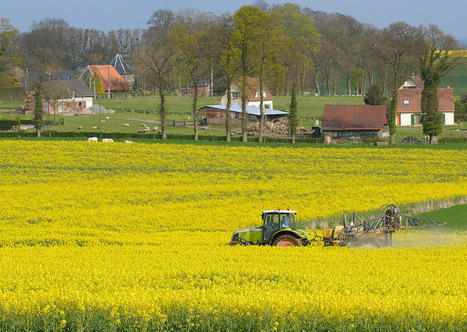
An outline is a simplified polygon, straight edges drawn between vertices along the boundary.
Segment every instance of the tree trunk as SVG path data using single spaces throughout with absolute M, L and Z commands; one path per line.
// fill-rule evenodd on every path
M 352 95 L 351 88 L 351 82 L 350 78 L 349 73 L 347 73 L 347 77 L 346 79 L 348 94 L 350 96 Z
M 226 138 L 226 142 L 230 142 L 231 141 L 230 124 L 230 110 L 232 98 L 231 95 L 231 90 L 232 80 L 231 76 L 228 76 L 227 83 L 227 101 L 225 117 L 226 117 L 225 122 Z
M 430 135 L 430 144 L 438 144 L 438 137 L 436 135 L 432 135 L 431 137 Z
M 292 144 L 295 144 L 296 142 L 296 134 L 294 133 L 292 133 Z
M 242 84 L 241 91 L 242 97 L 241 95 L 242 105 L 242 142 L 247 142 L 247 125 L 248 117 L 246 109 L 247 105 L 247 77 L 245 72 L 242 76 Z
M 264 105 L 263 86 L 263 67 L 264 66 L 260 65 L 259 78 L 260 98 L 260 118 L 259 131 L 258 142 L 262 144 L 263 137 L 264 117 Z
M 41 137 L 41 129 L 40 128 L 36 128 L 36 137 Z
M 167 139 L 166 124 L 165 103 L 165 95 L 162 86 L 159 87 L 160 103 L 160 118 L 161 120 L 162 140 L 166 140 Z
M 199 131 L 198 124 L 199 126 L 198 121 L 197 113 L 198 115 L 197 108 L 198 88 L 197 83 L 194 79 L 193 81 L 194 85 L 193 108 L 192 109 L 193 113 L 194 131 L 194 140 L 197 141 L 198 139 L 198 133 Z
M 319 97 L 320 95 L 320 89 L 319 76 L 319 72 L 320 71 L 316 70 L 315 75 L 316 92 L 318 95 Z

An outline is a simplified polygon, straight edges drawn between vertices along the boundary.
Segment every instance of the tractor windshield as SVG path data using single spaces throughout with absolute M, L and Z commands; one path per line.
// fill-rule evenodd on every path
M 283 228 L 291 228 L 295 227 L 294 215 L 292 214 L 280 214 L 280 227 Z

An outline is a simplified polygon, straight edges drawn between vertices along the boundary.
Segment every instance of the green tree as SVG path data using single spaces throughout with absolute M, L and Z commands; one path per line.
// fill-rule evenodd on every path
M 227 85 L 227 89 L 226 93 L 227 99 L 225 118 L 226 141 L 231 142 L 230 121 L 230 110 L 232 102 L 231 88 L 235 74 L 238 70 L 236 63 L 236 59 L 240 57 L 239 49 L 234 46 L 234 41 L 233 37 L 234 27 L 233 16 L 229 15 L 223 15 L 219 24 L 219 30 L 216 34 L 218 43 L 214 49 L 220 50 L 220 65 L 225 76 Z
M 271 15 L 277 16 L 277 19 L 280 23 L 286 37 L 283 43 L 282 59 L 282 63 L 285 70 L 285 94 L 289 96 L 290 88 L 294 85 L 301 88 L 302 94 L 304 89 L 305 74 L 307 70 L 312 69 L 314 65 L 313 60 L 315 54 L 319 52 L 319 43 L 321 36 L 315 26 L 313 19 L 304 13 L 298 5 L 289 3 L 285 3 L 287 4 L 274 6 L 271 11 Z
M 293 85 L 292 90 L 291 99 L 288 116 L 289 126 L 292 143 L 293 144 L 295 144 L 297 128 L 298 124 L 297 104 L 296 95 L 296 87 L 297 86 Z
M 9 20 L 1 17 L 0 22 L 0 76 L 5 75 L 5 81 L 7 85 L 11 85 L 10 84 L 12 77 L 7 73 L 12 66 L 21 64 L 23 61 L 23 57 L 20 46 L 19 39 L 19 31 L 11 25 Z
M 452 36 L 444 34 L 436 25 L 431 25 L 423 30 L 426 44 L 426 51 L 424 55 L 420 57 L 420 69 L 421 77 L 424 81 L 424 87 L 421 100 L 423 133 L 430 136 L 430 143 L 437 143 L 437 136 L 441 133 L 442 127 L 442 116 L 439 110 L 438 94 L 437 91 L 442 79 L 457 63 L 457 59 L 449 56 L 449 51 L 453 49 L 456 45 L 456 41 Z
M 385 105 L 387 101 L 385 97 L 383 96 L 382 92 L 376 84 L 371 84 L 364 98 L 364 103 L 368 105 Z
M 191 24 L 179 24 L 174 27 L 170 37 L 170 42 L 172 42 L 177 52 L 177 55 L 180 60 L 179 65 L 189 76 L 191 84 L 194 89 L 192 106 L 192 110 L 194 126 L 194 140 L 198 140 L 198 136 L 199 130 L 197 102 L 198 98 L 198 80 L 201 74 L 202 68 L 207 58 L 204 53 L 207 48 L 207 43 L 208 41 L 206 31 L 212 23 L 202 14 L 193 14 L 189 16 Z
M 43 124 L 43 112 L 42 99 L 40 89 L 36 89 L 35 98 L 34 117 L 33 122 L 36 129 L 36 135 L 37 137 L 41 137 L 41 131 Z
M 255 66 L 258 74 L 259 80 L 260 106 L 260 119 L 258 140 L 260 144 L 263 140 L 264 122 L 264 90 L 265 70 L 279 64 L 278 61 L 279 55 L 285 42 L 285 36 L 277 16 L 271 15 L 263 11 L 256 28 L 257 37 L 252 49 Z
M 253 46 L 257 39 L 258 33 L 257 26 L 260 24 L 264 17 L 264 12 L 263 14 L 257 6 L 243 6 L 234 13 L 235 30 L 233 36 L 233 42 L 239 53 L 239 72 L 241 79 L 241 85 L 242 117 L 242 141 L 247 143 L 247 123 L 248 119 L 246 110 L 247 104 L 247 90 L 248 92 L 247 80 L 248 76 L 253 72 L 254 67 L 252 58 L 254 55 L 252 51 Z
M 103 84 L 100 76 L 96 73 L 95 72 L 92 76 L 92 86 L 89 88 L 94 89 L 95 89 L 95 93 L 98 95 L 104 95 L 105 93 L 103 86 Z

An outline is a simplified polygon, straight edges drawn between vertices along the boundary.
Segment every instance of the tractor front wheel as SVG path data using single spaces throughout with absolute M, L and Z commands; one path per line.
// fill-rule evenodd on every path
M 284 235 L 280 235 L 276 238 L 274 240 L 272 244 L 272 246 L 284 247 L 295 246 L 302 246 L 302 243 L 300 239 L 291 235 L 285 234 Z

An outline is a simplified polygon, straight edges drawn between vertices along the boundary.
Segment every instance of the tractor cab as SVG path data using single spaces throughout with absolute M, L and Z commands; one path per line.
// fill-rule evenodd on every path
M 262 238 L 263 242 L 270 242 L 271 236 L 281 229 L 295 229 L 295 220 L 294 216 L 298 213 L 296 211 L 286 210 L 267 210 L 262 212 L 263 227 Z

